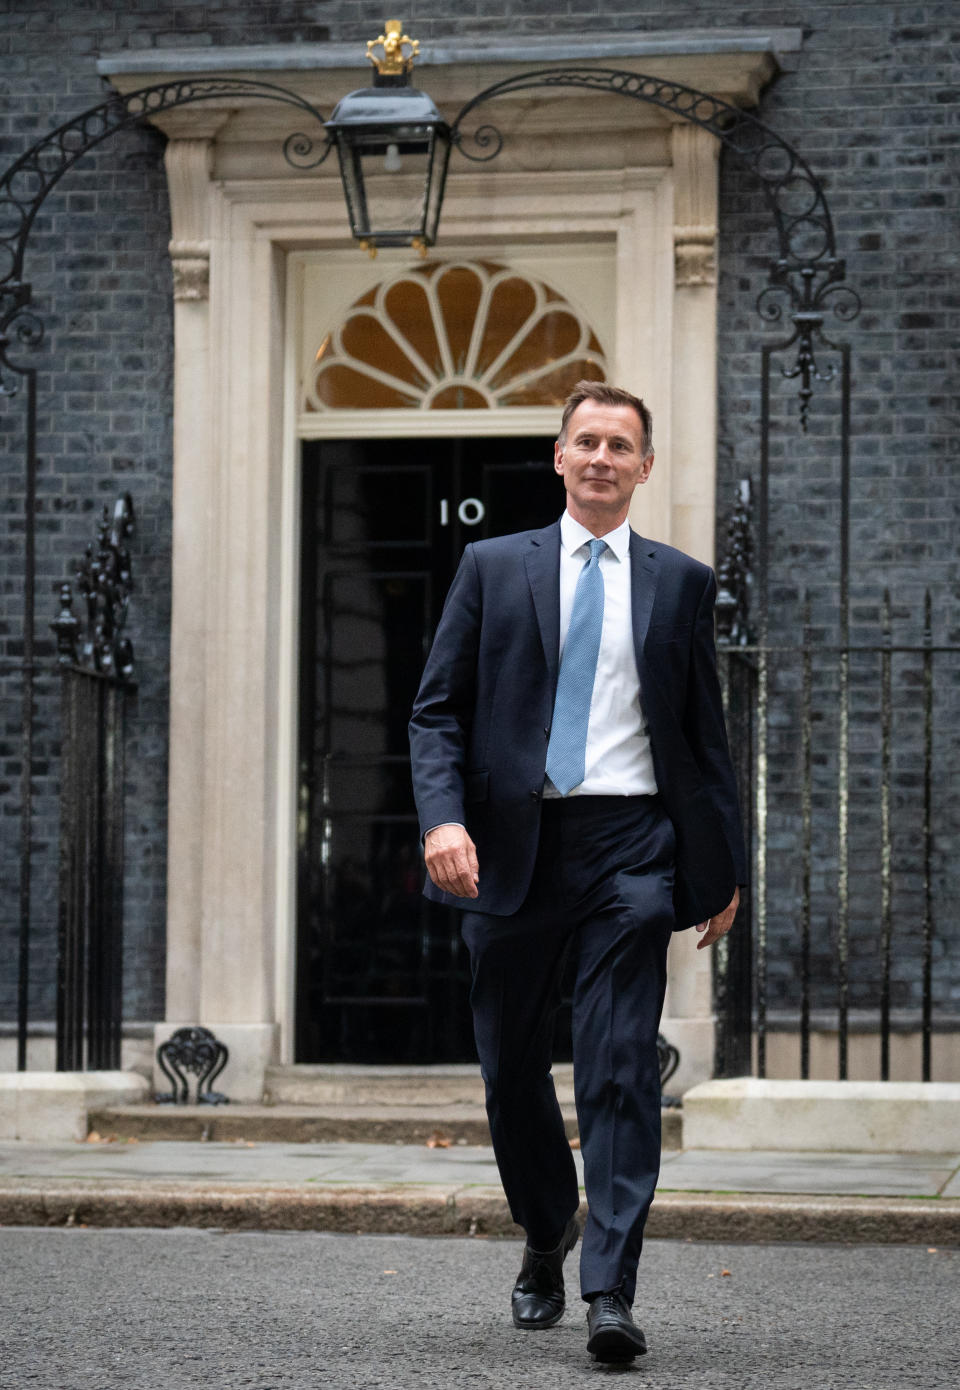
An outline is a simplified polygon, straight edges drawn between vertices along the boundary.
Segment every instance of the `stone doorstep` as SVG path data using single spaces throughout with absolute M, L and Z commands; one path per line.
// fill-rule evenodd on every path
M 462 1104 L 482 1108 L 484 1104 L 484 1086 L 478 1066 L 474 1064 L 388 1066 L 337 1064 L 304 1064 L 274 1065 L 267 1068 L 264 1081 L 264 1099 L 267 1104 L 320 1107 L 337 1106 L 425 1106 L 431 1108 Z M 572 1064 L 556 1064 L 552 1071 L 559 1101 L 564 1108 L 573 1104 Z
M 378 1190 L 285 1187 L 258 1184 L 253 1187 L 219 1183 L 159 1182 L 120 1183 L 61 1179 L 0 1181 L 0 1225 L 127 1227 L 188 1227 L 224 1230 L 309 1230 L 341 1233 L 520 1237 L 501 1192 L 488 1187 L 429 1190 L 412 1186 Z M 920 1202 L 896 1198 L 848 1198 L 672 1193 L 661 1193 L 652 1206 L 646 1233 L 652 1238 L 743 1243 L 769 1241 L 891 1244 L 960 1245 L 960 1200 Z
M 184 1106 L 142 1104 L 91 1108 L 88 1118 L 89 1132 L 120 1140 L 221 1142 L 242 1141 L 262 1143 L 359 1142 L 424 1144 L 437 1134 L 453 1143 L 488 1146 L 490 1142 L 487 1120 L 482 1106 L 458 1105 L 313 1105 L 264 1105 Z M 682 1148 L 682 1117 L 680 1109 L 666 1109 L 662 1112 L 663 1148 L 673 1150 Z M 562 1106 L 566 1130 L 571 1139 L 577 1136 L 577 1119 L 572 1107 Z

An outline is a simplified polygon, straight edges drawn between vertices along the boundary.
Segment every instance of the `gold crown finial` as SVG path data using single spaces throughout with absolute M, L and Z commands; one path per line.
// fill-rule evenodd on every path
M 395 76 L 410 73 L 414 60 L 419 53 L 419 42 L 403 33 L 403 21 L 389 20 L 385 22 L 385 31 L 376 39 L 367 42 L 367 57 L 375 66 L 381 75 Z M 379 45 L 383 50 L 383 57 L 376 56 L 373 51 Z M 409 51 L 403 52 L 405 44 Z

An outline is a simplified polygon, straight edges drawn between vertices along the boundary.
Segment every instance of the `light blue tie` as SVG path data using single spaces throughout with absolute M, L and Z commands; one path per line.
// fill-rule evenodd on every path
M 590 557 L 583 567 L 577 581 L 571 617 L 560 666 L 551 733 L 547 751 L 546 772 L 556 789 L 566 795 L 584 780 L 587 730 L 602 630 L 604 603 L 604 584 L 599 565 L 600 556 L 607 547 L 605 540 L 595 539 L 590 542 Z

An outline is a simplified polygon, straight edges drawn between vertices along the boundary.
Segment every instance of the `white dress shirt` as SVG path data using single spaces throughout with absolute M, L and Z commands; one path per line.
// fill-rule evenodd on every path
M 584 781 L 567 795 L 653 795 L 657 790 L 648 733 L 642 710 L 633 639 L 629 523 L 625 520 L 618 528 L 602 537 L 607 546 L 598 561 L 604 581 L 604 612 L 600 646 L 588 724 Z M 592 534 L 565 510 L 560 522 L 561 539 L 559 581 L 560 607 L 560 658 L 569 628 L 577 581 L 588 556 Z M 545 777 L 543 798 L 558 799 L 562 795 Z
M 632 630 L 630 527 L 626 521 L 601 538 L 607 543 L 598 563 L 604 582 L 604 609 L 601 639 L 588 723 L 584 781 L 567 795 L 653 795 L 657 789 L 647 728 L 642 709 Z M 577 582 L 588 557 L 592 534 L 565 510 L 560 522 L 561 542 L 559 582 L 560 602 L 560 654 L 561 660 L 570 622 Z M 557 799 L 560 795 L 548 777 L 544 784 L 544 797 Z

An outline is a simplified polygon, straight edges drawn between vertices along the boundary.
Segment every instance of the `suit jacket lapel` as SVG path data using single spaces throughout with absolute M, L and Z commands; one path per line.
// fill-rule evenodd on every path
M 559 659 L 559 585 L 560 531 L 559 522 L 532 535 L 524 557 L 528 581 L 535 610 L 551 687 L 556 688 Z M 660 568 L 654 544 L 631 532 L 630 542 L 632 623 L 637 667 L 642 670 L 644 645 L 652 613 Z
M 631 533 L 630 542 L 632 619 L 635 653 L 638 671 L 643 671 L 643 648 L 649 626 L 659 575 L 659 562 L 654 544 L 645 540 L 635 533 Z
M 551 688 L 556 689 L 559 658 L 559 585 L 560 529 L 558 522 L 532 535 L 524 556 L 527 577 L 535 610 Z

